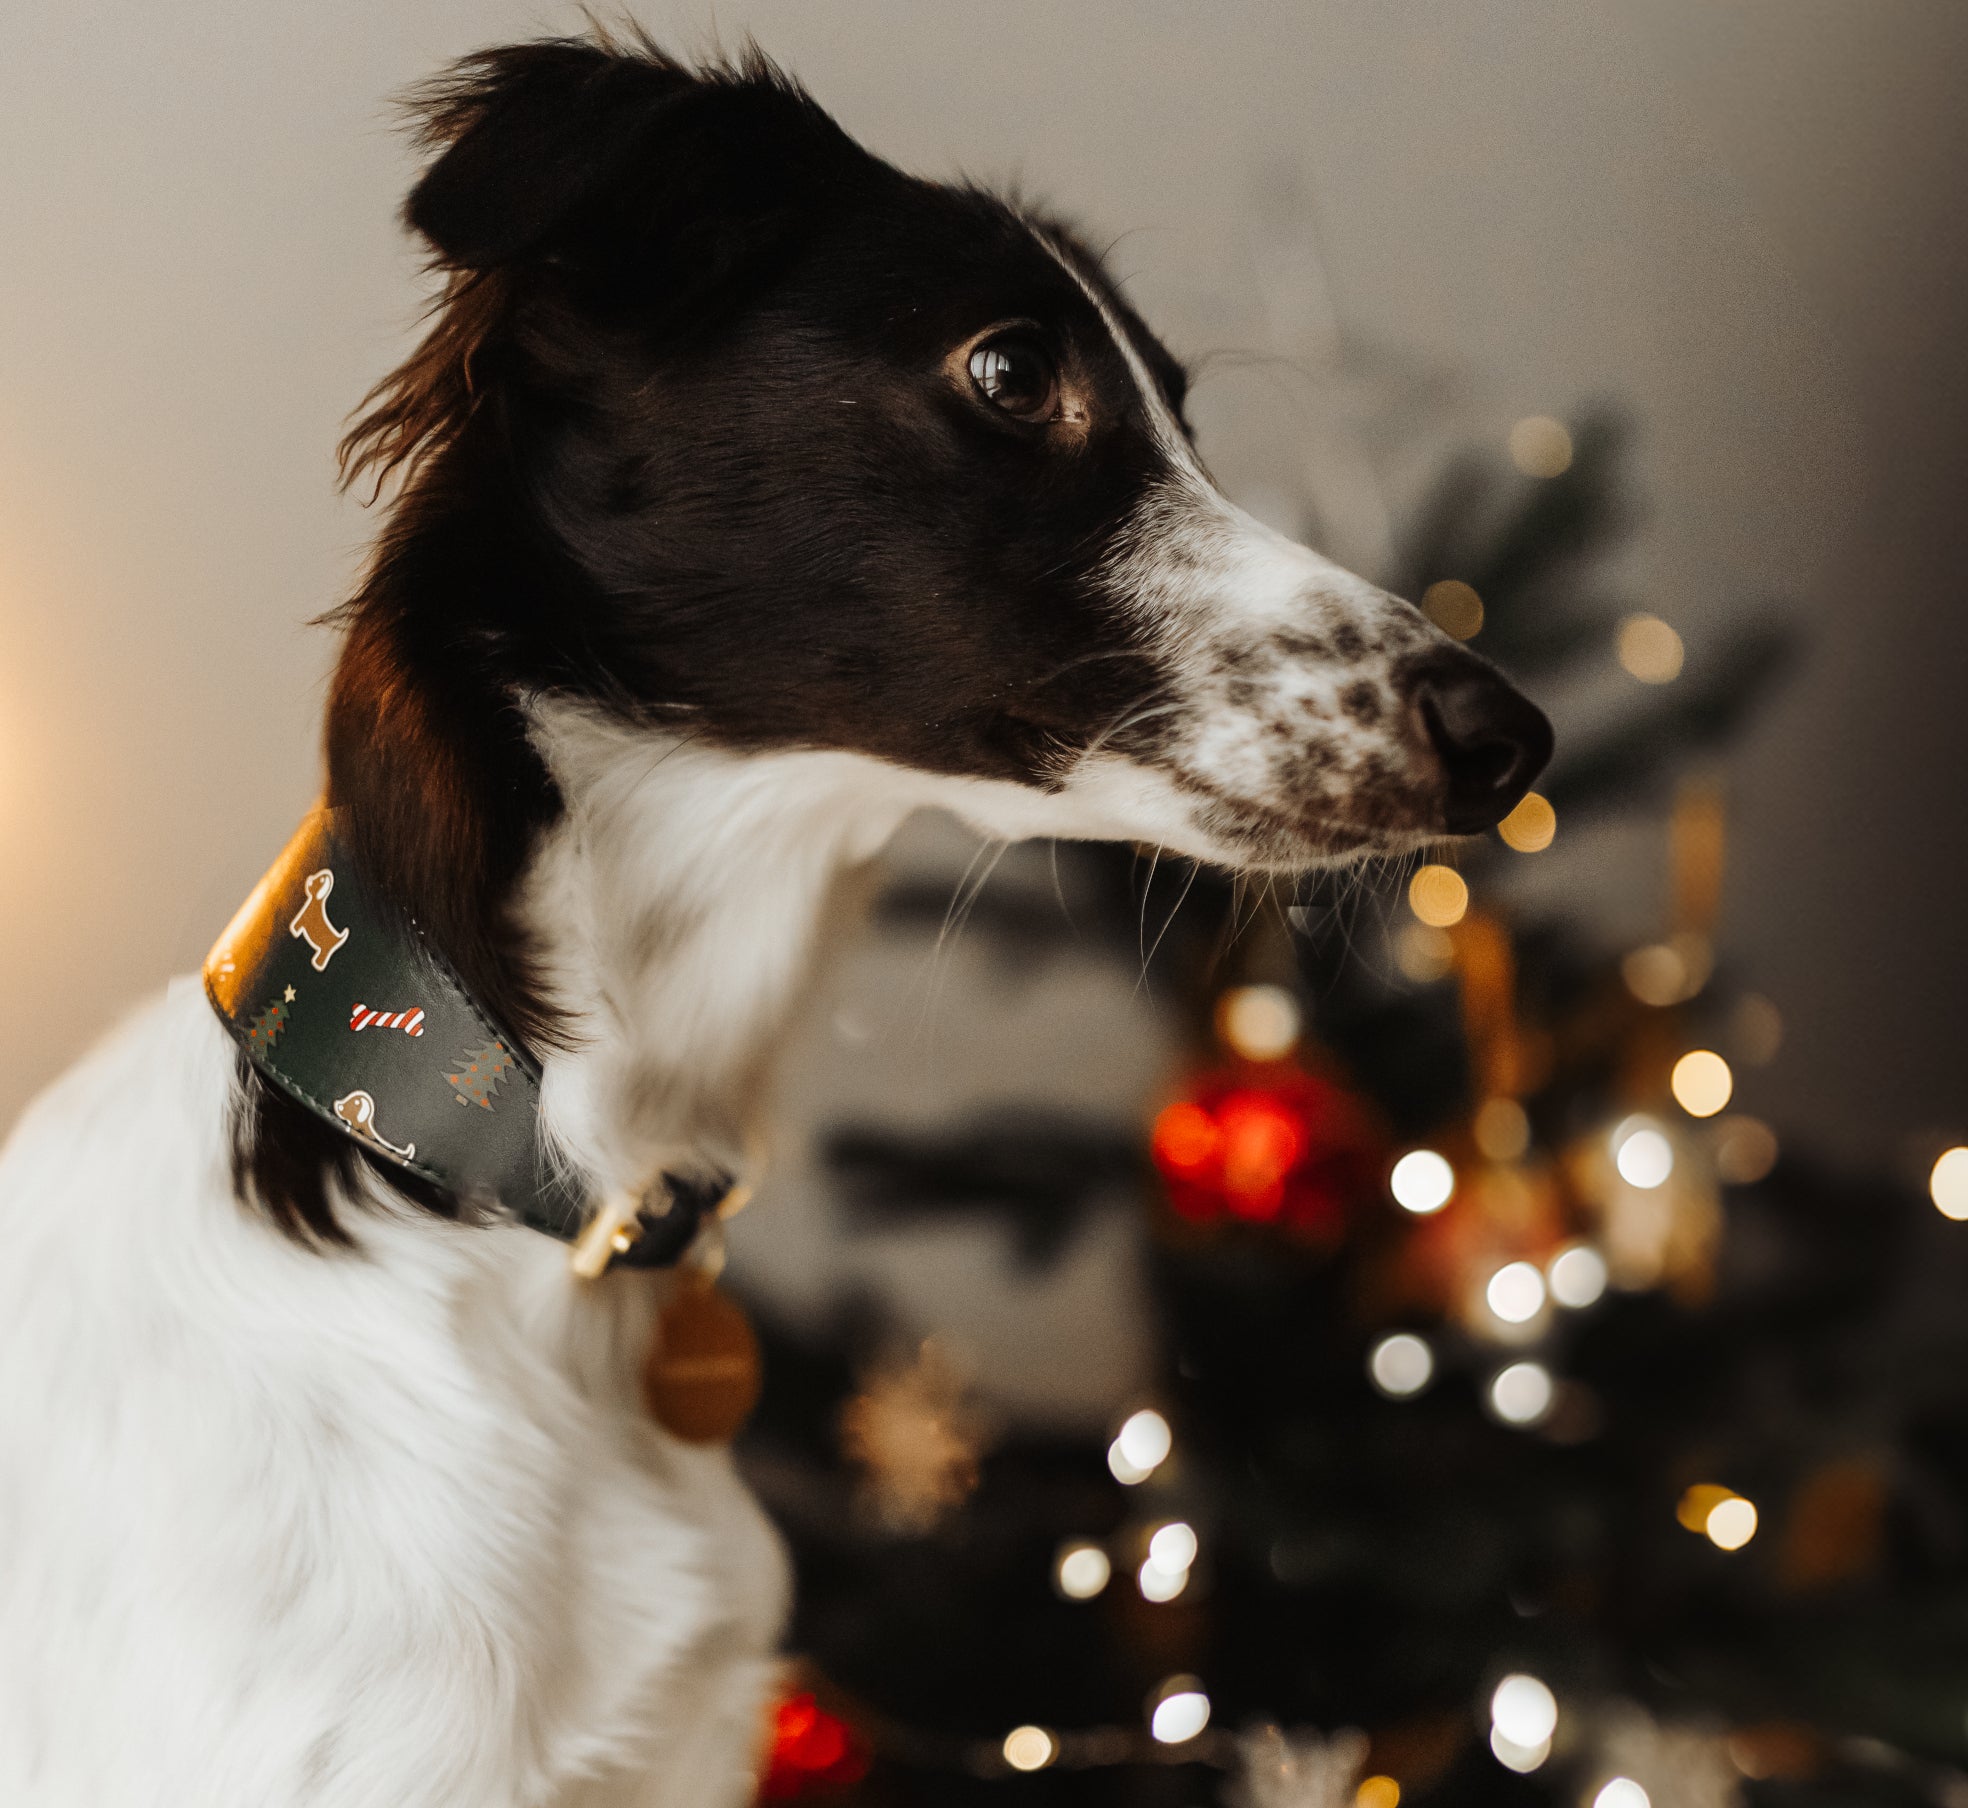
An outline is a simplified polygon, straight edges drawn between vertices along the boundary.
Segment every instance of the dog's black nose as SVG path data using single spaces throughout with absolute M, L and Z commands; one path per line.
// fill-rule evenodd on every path
M 1417 681 L 1415 695 L 1427 732 L 1445 772 L 1444 829 L 1453 834 L 1473 833 L 1498 823 L 1516 804 L 1551 757 L 1554 734 L 1544 714 L 1487 665 L 1466 655 L 1428 669 Z

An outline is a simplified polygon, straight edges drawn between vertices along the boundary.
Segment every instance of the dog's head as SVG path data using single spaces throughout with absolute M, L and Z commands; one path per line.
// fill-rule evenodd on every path
M 1546 720 L 1493 671 L 1401 602 L 1264 527 L 1223 498 L 1200 461 L 1184 418 L 1185 377 L 1082 244 L 1057 223 L 978 190 L 915 180 L 863 151 L 798 89 L 761 62 L 692 71 L 650 50 L 556 41 L 473 57 L 424 101 L 434 160 L 409 199 L 407 215 L 449 273 L 448 299 L 427 347 L 384 389 L 347 448 L 354 467 L 389 467 L 441 448 L 506 472 L 516 501 L 578 580 L 501 632 L 528 647 L 531 674 L 652 722 L 680 723 L 734 748 L 840 748 L 947 782 L 947 799 L 990 828 L 1140 839 L 1238 866 L 1297 866 L 1488 826 L 1515 804 L 1551 750 Z

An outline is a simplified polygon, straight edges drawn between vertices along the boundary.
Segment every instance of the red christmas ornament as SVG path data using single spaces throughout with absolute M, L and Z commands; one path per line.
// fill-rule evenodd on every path
M 1349 1093 L 1286 1062 L 1206 1076 L 1156 1117 L 1150 1150 L 1166 1185 L 1170 1207 L 1180 1217 L 1200 1225 L 1224 1218 L 1278 1226 L 1314 1241 L 1329 1241 L 1343 1229 L 1347 1204 L 1370 1194 L 1379 1168 L 1379 1152 L 1364 1110 Z
M 813 1693 L 803 1691 L 781 1700 L 774 1711 L 769 1753 L 758 1799 L 763 1803 L 815 1800 L 849 1789 L 867 1774 L 871 1758 L 866 1744 L 849 1724 L 820 1707 Z

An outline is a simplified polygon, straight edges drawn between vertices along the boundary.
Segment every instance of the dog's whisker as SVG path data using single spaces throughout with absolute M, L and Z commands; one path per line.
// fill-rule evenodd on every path
M 1194 886 L 1201 866 L 1192 860 L 1188 865 L 1188 875 L 1174 903 L 1168 911 L 1156 936 L 1143 958 L 1140 977 L 1136 989 L 1137 995 L 1145 991 L 1148 985 L 1153 960 Z

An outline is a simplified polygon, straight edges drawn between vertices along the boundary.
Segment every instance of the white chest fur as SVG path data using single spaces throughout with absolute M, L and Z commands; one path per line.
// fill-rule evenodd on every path
M 756 1715 L 787 1589 L 782 1553 L 722 1452 L 681 1447 L 650 1424 L 633 1398 L 633 1363 L 647 1345 L 659 1280 L 623 1274 L 588 1290 L 568 1277 L 563 1250 L 524 1230 L 465 1231 L 408 1216 L 364 1219 L 361 1256 L 328 1258 L 295 1249 L 232 1199 L 223 1140 L 232 1052 L 193 981 L 139 1015 L 38 1102 L 0 1159 L 0 1647 L 0 1800 L 69 1808 L 149 1803 L 354 1808 L 630 1803 L 697 1808 L 748 1800 Z
M 234 1199 L 226 1149 L 233 1053 L 195 982 L 180 982 L 38 1101 L 0 1160 L 0 1800 L 53 1808 L 276 1808 L 718 1808 L 750 1799 L 760 1703 L 788 1586 L 783 1553 L 723 1452 L 681 1447 L 646 1419 L 634 1387 L 664 1281 L 630 1273 L 577 1283 L 561 1247 L 522 1229 L 463 1230 L 406 1209 L 358 1214 L 359 1253 L 323 1256 L 288 1243 Z M 750 758 L 651 737 L 566 707 L 541 706 L 535 731 L 566 805 L 526 881 L 519 907 L 569 1036 L 544 1062 L 543 1116 L 553 1138 L 603 1189 L 633 1189 L 676 1159 L 738 1164 L 770 1050 L 813 958 L 842 871 L 871 856 L 912 807 L 941 801 L 997 834 L 1112 832 L 1101 778 L 1053 793 L 906 772 L 857 755 L 808 751 Z

